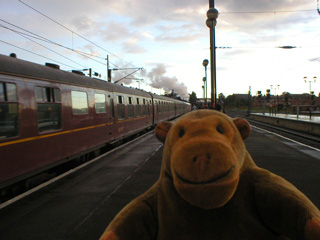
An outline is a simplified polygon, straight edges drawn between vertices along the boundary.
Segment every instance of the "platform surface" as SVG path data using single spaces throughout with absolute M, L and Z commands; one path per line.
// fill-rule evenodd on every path
M 69 240 L 78 239 L 84 239 L 89 240 L 98 239 L 108 224 L 113 218 L 126 204 L 149 188 L 158 179 L 161 165 L 162 151 L 161 145 L 151 133 L 145 138 L 141 139 L 77 171 L 39 191 L 11 205 L 0 210 L 0 240 L 6 240 L 65 239 Z M 313 201 L 319 209 L 320 205 L 320 151 L 290 141 L 254 127 L 251 136 L 245 141 L 247 148 L 258 166 L 265 168 L 283 177 L 295 185 Z

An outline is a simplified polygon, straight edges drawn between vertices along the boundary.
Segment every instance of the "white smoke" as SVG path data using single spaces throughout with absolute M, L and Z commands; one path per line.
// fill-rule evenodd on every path
M 176 77 L 169 77 L 165 75 L 167 71 L 166 72 L 166 67 L 163 63 L 158 63 L 155 68 L 153 68 L 149 73 L 144 70 L 140 70 L 135 73 L 136 69 L 125 70 L 124 69 L 132 67 L 131 63 L 125 64 L 118 63 L 116 67 L 123 70 L 116 70 L 112 71 L 112 82 L 116 82 L 121 79 L 118 84 L 122 83 L 128 85 L 132 84 L 134 79 L 148 78 L 150 82 L 150 87 L 158 89 L 163 89 L 166 93 L 171 93 L 172 91 L 182 98 L 186 99 L 189 97 L 186 85 L 184 83 L 180 83 Z M 128 74 L 135 72 L 134 74 L 130 75 Z M 125 78 L 123 77 L 128 76 Z
M 163 63 L 158 63 L 156 67 L 151 70 L 152 71 L 146 74 L 146 75 L 150 80 L 151 82 L 150 86 L 154 88 L 163 89 L 167 92 L 170 93 L 173 91 L 179 95 L 180 97 L 185 98 L 188 96 L 188 93 L 186 85 L 184 83 L 180 83 L 176 77 L 171 77 L 165 76 L 166 71 L 166 67 Z
M 138 72 L 136 70 L 131 63 L 117 63 L 116 67 L 114 68 L 118 70 L 113 70 L 112 73 L 112 82 L 116 82 L 119 80 L 120 80 L 118 84 L 123 84 L 130 85 L 135 77 L 135 76 L 134 72 Z M 131 68 L 133 69 L 130 69 Z M 134 74 L 131 74 L 132 73 Z

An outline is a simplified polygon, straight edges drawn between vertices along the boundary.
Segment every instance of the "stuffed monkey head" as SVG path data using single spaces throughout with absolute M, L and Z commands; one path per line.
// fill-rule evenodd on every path
M 232 119 L 223 113 L 212 110 L 199 110 L 188 113 L 181 117 L 176 123 L 164 122 L 158 124 L 155 130 L 156 137 L 161 141 L 165 143 L 162 166 L 162 172 L 161 177 L 168 177 L 172 179 L 174 187 L 180 196 L 186 201 L 193 206 L 205 209 L 212 209 L 220 207 L 226 204 L 232 197 L 236 190 L 245 156 L 246 150 L 243 140 L 249 136 L 251 129 L 249 123 L 243 119 Z

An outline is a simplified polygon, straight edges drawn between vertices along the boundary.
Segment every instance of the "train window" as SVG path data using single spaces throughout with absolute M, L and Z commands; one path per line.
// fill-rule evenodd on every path
M 0 83 L 0 101 L 4 101 L 5 99 L 5 94 L 4 83 Z
M 5 103 L 1 102 L 0 105 L 0 113 L 1 111 L 0 118 L 0 139 L 6 138 L 13 137 L 18 135 L 18 126 L 19 128 L 18 119 L 18 104 L 16 103 Z
M 123 97 L 124 96 L 118 96 L 118 104 L 124 104 Z
M 44 100 L 46 102 L 52 102 L 54 101 L 53 92 L 53 88 L 43 88 L 44 92 L 43 90 Z
M 17 101 L 17 92 L 16 85 L 12 83 L 2 83 L 4 82 L 0 83 L 0 101 L 5 101 L 12 102 Z
M 11 83 L 6 83 L 0 82 L 0 135 L 0 139 L 2 139 L 17 136 L 18 134 L 18 129 L 19 125 L 18 118 L 18 109 L 17 96 L 17 92 L 16 85 Z
M 124 119 L 125 117 L 125 109 L 124 100 L 123 96 L 118 96 L 118 100 L 117 109 L 118 119 Z
M 37 107 L 38 125 L 38 131 L 40 132 L 56 130 L 61 129 L 61 104 L 59 103 L 38 103 Z
M 40 132 L 56 130 L 61 129 L 61 103 L 60 90 L 56 88 L 44 87 L 36 87 L 35 92 L 37 104 L 37 111 L 38 131 Z
M 96 113 L 106 113 L 106 95 L 104 94 L 95 94 L 95 105 Z
M 88 114 L 88 97 L 86 92 L 74 91 L 72 91 L 72 103 L 73 113 L 76 114 Z
M 113 118 L 115 116 L 114 111 L 114 101 L 112 97 L 110 100 L 110 105 L 111 117 Z
M 141 116 L 141 107 L 139 99 L 140 100 L 139 98 L 136 98 L 136 104 L 137 102 L 136 107 L 136 116 L 139 117 Z
M 143 114 L 144 116 L 147 115 L 147 111 L 148 107 L 146 104 L 146 99 L 143 99 Z
M 0 83 L 0 100 L 1 102 L 4 101 L 5 96 L 3 95 L 5 95 L 4 88 L 4 83 Z
M 129 118 L 133 118 L 134 116 L 134 108 L 133 103 L 132 99 L 133 101 L 132 97 L 128 97 L 128 116 Z
M 36 87 L 35 91 L 36 97 L 36 101 L 39 102 L 61 102 L 60 91 L 60 90 L 56 88 L 44 87 Z
M 36 101 L 39 102 L 43 102 L 44 101 L 43 94 L 43 88 L 41 87 L 36 87 L 35 94 L 36 92 Z
M 153 111 L 154 114 L 157 113 L 157 101 L 154 100 L 153 105 L 154 110 Z
M 7 101 L 17 101 L 17 94 L 16 85 L 11 83 L 7 83 L 6 85 L 7 97 Z

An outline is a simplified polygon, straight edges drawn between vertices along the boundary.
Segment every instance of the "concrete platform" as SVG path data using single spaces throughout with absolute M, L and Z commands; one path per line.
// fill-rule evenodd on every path
M 279 114 L 275 116 L 269 115 L 254 114 L 250 114 L 249 119 L 255 120 L 261 122 L 269 124 L 276 126 L 282 127 L 306 133 L 318 136 L 320 136 L 320 123 L 319 121 L 320 117 L 313 117 L 311 120 L 303 119 L 301 115 L 300 119 L 288 117 L 285 117 L 285 115 L 281 115 Z
M 151 134 L 127 146 L 88 166 L 13 204 L 0 210 L 0 239 L 5 240 L 66 239 L 70 240 L 91 239 L 98 239 L 108 224 L 113 218 L 127 203 L 150 187 L 158 178 L 161 166 L 162 150 L 161 145 Z M 254 128 L 252 134 L 246 141 L 247 148 L 258 165 L 284 177 L 295 185 L 309 197 L 316 205 L 320 208 L 320 151 L 290 141 L 258 129 Z

